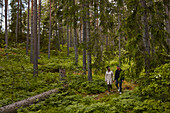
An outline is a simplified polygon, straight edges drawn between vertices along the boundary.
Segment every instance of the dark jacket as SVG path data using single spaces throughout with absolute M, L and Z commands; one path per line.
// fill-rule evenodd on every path
M 119 72 L 118 68 L 115 73 L 115 80 L 118 80 L 120 73 L 122 70 L 121 68 Z M 121 80 L 124 80 L 124 77 L 122 77 Z

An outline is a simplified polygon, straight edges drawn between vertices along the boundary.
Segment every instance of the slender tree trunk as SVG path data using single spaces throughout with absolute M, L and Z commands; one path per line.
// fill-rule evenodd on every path
M 69 22 L 68 21 L 69 21 L 67 16 L 67 55 L 68 57 L 69 55 Z M 67 0 L 67 12 L 68 10 L 68 4 L 69 2 L 68 1 L 70 0 Z
M 121 33 L 120 31 L 118 35 L 119 41 L 119 66 L 121 66 Z M 120 12 L 119 10 L 118 15 L 118 31 L 120 28 L 121 22 L 120 18 L 121 19 L 120 15 L 119 11 Z
M 72 22 L 71 20 L 70 27 L 70 47 L 72 47 Z
M 85 22 L 86 18 L 84 11 L 83 13 L 83 20 L 82 18 L 83 22 L 82 21 L 83 25 L 83 46 L 84 44 L 83 51 L 83 75 L 86 75 L 86 20 Z M 83 8 L 83 10 L 85 10 L 85 0 L 83 0 L 82 6 Z
M 165 4 L 164 2 L 165 10 L 167 17 L 165 20 L 167 33 L 168 33 L 166 40 L 167 40 L 167 44 L 169 45 L 167 48 L 167 53 L 169 53 L 170 43 L 170 38 L 169 40 L 170 32 L 170 14 L 168 13 L 170 13 L 168 5 L 169 5 L 170 3 L 168 4 L 168 1 L 166 4 L 165 0 L 164 0 Z
M 40 58 L 39 54 L 40 56 L 40 35 L 41 29 L 40 28 L 41 14 L 41 0 L 39 0 L 39 9 L 38 22 L 38 58 Z
M 69 56 L 69 25 L 67 23 L 67 56 Z M 68 21 L 68 18 L 67 19 Z
M 26 55 L 28 55 L 28 51 L 29 39 L 29 16 L 30 4 L 30 0 L 28 0 L 28 14 L 27 27 L 27 38 L 26 51 Z
M 57 26 L 58 30 L 58 49 L 60 52 L 60 24 L 59 20 L 57 20 L 58 22 L 58 28 Z
M 49 37 L 48 50 L 48 59 L 50 59 L 50 47 L 51 43 L 50 45 L 51 33 L 51 0 L 50 1 L 50 17 L 49 24 L 50 22 L 49 31 Z
M 16 26 L 16 42 L 17 44 L 18 36 L 18 26 L 19 14 L 19 6 L 20 0 L 18 0 L 17 15 L 17 19 Z
M 32 0 L 31 11 L 31 38 L 30 51 L 30 62 L 33 63 L 33 45 L 34 47 L 33 43 L 34 37 L 33 32 L 34 34 L 33 23 L 33 4 L 34 6 L 33 2 L 35 1 Z
M 2 0 L 1 9 L 1 18 L 0 23 L 1 21 L 0 28 L 0 35 L 2 32 L 2 24 L 3 12 L 3 0 Z
M 70 21 L 71 19 L 70 24 L 70 47 L 72 47 L 72 16 L 71 18 Z
M 108 36 L 106 36 L 106 49 L 108 52 Z
M 77 25 L 77 18 L 75 17 L 76 13 L 75 15 L 76 11 L 74 11 L 74 43 L 75 57 L 75 64 L 78 65 L 78 55 L 77 42 L 77 33 L 76 29 Z M 75 0 L 73 1 L 73 5 L 75 6 Z
M 8 38 L 7 25 L 7 14 L 8 4 L 8 0 L 5 0 L 5 48 L 8 49 Z M 7 59 L 8 57 L 8 53 L 6 53 Z
M 19 21 L 19 36 L 23 36 L 21 35 L 22 33 L 22 0 L 20 0 L 20 8 Z
M 153 60 L 155 57 L 155 46 L 154 42 L 155 38 L 154 40 L 154 34 L 153 36 L 154 32 L 150 29 L 152 28 L 149 28 L 150 30 L 151 44 L 152 58 Z M 153 13 L 151 13 L 150 16 L 150 18 L 149 18 L 152 23 L 154 24 L 153 21 Z M 153 3 L 152 0 L 150 0 L 149 3 L 150 6 L 153 7 Z
M 80 35 L 79 39 L 79 43 L 83 42 L 82 41 L 82 35 L 81 37 L 82 33 L 81 35 L 82 31 L 81 33 L 82 29 L 82 19 L 80 17 L 80 30 L 79 28 L 80 34 L 78 35 Z
M 37 31 L 37 0 L 34 0 L 34 63 L 33 70 L 34 68 L 33 74 L 34 76 L 38 76 L 38 44 Z
M 146 2 L 145 0 L 141 0 L 141 4 L 144 9 L 143 16 L 142 15 L 142 20 L 144 27 L 143 38 L 143 42 L 145 49 L 146 53 L 145 51 L 145 71 L 147 75 L 149 74 L 148 70 L 150 69 L 150 47 L 149 43 L 150 45 L 149 38 L 149 34 L 148 25 L 147 14 L 146 7 L 147 9 Z
M 57 26 L 58 30 L 58 50 L 60 51 L 61 50 L 60 47 L 60 20 L 58 18 L 57 22 L 58 20 L 58 28 Z M 59 1 L 61 0 L 58 0 L 58 9 L 59 9 L 60 2 L 59 4 Z
M 86 5 L 87 9 L 86 13 L 87 19 L 86 29 L 87 31 L 86 30 L 87 36 L 87 43 L 88 41 L 87 49 L 88 47 L 87 54 L 87 58 L 88 72 L 88 81 L 92 81 L 92 74 L 91 61 L 91 54 L 90 49 L 91 49 L 89 45 L 91 40 L 90 39 L 90 24 L 89 11 L 89 1 L 86 1 L 86 3 L 87 7 Z

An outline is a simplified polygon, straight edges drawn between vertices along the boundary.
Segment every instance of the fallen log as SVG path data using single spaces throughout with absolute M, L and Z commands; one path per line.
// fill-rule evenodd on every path
M 16 113 L 17 109 L 21 107 L 25 107 L 30 105 L 37 101 L 37 100 L 40 101 L 47 97 L 51 94 L 59 91 L 56 89 L 52 89 L 54 90 L 50 90 L 34 96 L 27 99 L 25 99 L 21 101 L 16 102 L 12 104 L 4 106 L 0 108 L 0 113 Z

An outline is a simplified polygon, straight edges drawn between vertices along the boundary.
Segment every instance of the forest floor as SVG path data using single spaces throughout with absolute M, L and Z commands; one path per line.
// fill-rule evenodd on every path
M 94 94 L 92 94 L 88 95 L 89 96 L 91 96 L 95 98 L 95 100 L 98 100 L 103 98 L 104 97 L 111 95 L 119 96 L 120 95 L 117 88 L 116 89 L 115 83 L 115 81 L 112 85 L 113 90 L 112 88 L 111 92 L 107 91 L 106 91 L 102 93 L 92 95 Z M 123 81 L 122 86 L 122 91 L 124 92 L 125 91 L 129 91 L 134 90 L 137 85 L 137 84 L 132 83 L 127 81 Z M 87 95 L 83 95 L 85 98 L 85 96 L 88 96 Z

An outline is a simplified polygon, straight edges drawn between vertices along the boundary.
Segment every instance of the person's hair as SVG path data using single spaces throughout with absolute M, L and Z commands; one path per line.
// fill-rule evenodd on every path
M 110 66 L 105 67 L 108 69 Z

